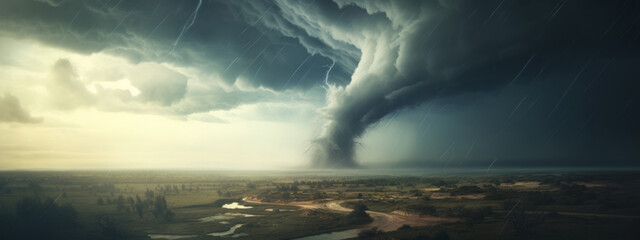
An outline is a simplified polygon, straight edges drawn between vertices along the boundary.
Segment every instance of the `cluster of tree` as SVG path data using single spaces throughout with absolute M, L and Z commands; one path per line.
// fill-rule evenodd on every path
M 113 183 L 102 183 L 100 184 L 91 185 L 87 186 L 83 185 L 83 187 L 86 188 L 82 190 L 85 190 L 93 192 L 105 193 L 110 192 L 112 193 L 117 191 L 118 190 Z
M 560 190 L 560 194 L 558 197 L 557 202 L 561 204 L 568 205 L 577 205 L 589 200 L 596 199 L 597 195 L 594 191 L 588 190 L 586 186 L 579 184 L 562 184 L 559 186 Z
M 232 193 L 231 195 L 231 192 L 227 191 L 224 192 L 220 189 L 218 189 L 217 192 L 218 196 L 231 197 Z
M 150 208 L 151 205 L 153 205 L 153 200 L 149 198 L 148 198 L 143 201 L 137 194 L 135 200 L 132 204 L 131 201 L 129 202 L 135 210 L 137 215 L 141 218 L 145 217 L 144 216 L 144 210 L 148 208 Z
M 291 193 L 287 191 L 286 192 L 282 192 L 280 195 L 280 199 L 284 200 L 288 200 L 291 199 Z
M 447 180 L 443 179 L 437 179 L 430 182 L 430 185 L 438 187 L 452 187 L 459 183 L 459 180 L 451 179 Z
M 294 183 L 292 184 L 280 184 L 276 186 L 276 190 L 278 191 L 285 192 L 295 192 L 299 191 L 299 189 L 298 184 Z
M 275 185 L 277 188 L 283 185 L 292 186 L 309 186 L 309 188 L 314 189 L 330 188 L 339 186 L 344 187 L 354 188 L 363 186 L 366 187 L 375 187 L 394 186 L 401 190 L 405 187 L 415 187 L 417 182 L 418 183 L 430 182 L 434 180 L 414 177 L 399 177 L 397 178 L 381 178 L 359 179 L 337 180 L 324 179 L 319 181 L 311 181 L 297 180 L 292 183 L 288 184 L 274 183 L 272 182 L 266 185 Z
M 0 238 L 5 239 L 67 239 L 76 234 L 74 231 L 78 224 L 77 219 L 77 213 L 73 207 L 69 205 L 59 206 L 53 199 L 48 198 L 43 201 L 38 197 L 28 197 L 21 200 L 16 204 L 15 211 L 15 215 L 8 213 L 4 213 L 0 214 Z
M 426 183 L 432 181 L 426 178 L 410 177 L 394 177 L 392 178 L 377 178 L 361 179 L 345 180 L 339 183 L 346 185 L 351 185 L 360 186 L 360 185 L 368 187 L 385 186 L 408 187 L 414 187 L 418 183 Z
M 297 180 L 290 184 L 287 185 L 292 186 L 296 186 L 296 189 L 298 186 L 302 186 L 305 185 L 310 187 L 308 188 L 328 188 L 333 186 L 337 184 L 339 184 L 339 182 L 335 180 L 325 180 L 327 179 L 320 181 L 297 181 Z M 276 184 L 278 183 L 275 184 L 277 187 L 283 184 Z
M 485 199 L 494 200 L 501 200 L 518 198 L 519 197 L 521 193 L 518 192 L 510 189 L 498 188 L 491 186 L 492 187 L 488 187 L 484 188 Z
M 409 193 L 412 197 L 413 196 L 418 197 L 423 195 L 422 191 L 415 189 L 412 190 L 410 190 Z
M 157 192 L 161 192 L 165 194 L 173 193 L 178 194 L 180 193 L 178 185 L 170 185 L 166 184 L 168 185 L 164 185 L 164 187 L 159 185 L 156 186 L 155 189 Z M 186 186 L 185 187 L 183 183 L 182 186 L 183 190 L 185 190 Z
M 312 198 L 313 200 L 317 200 L 327 198 L 328 196 L 326 192 L 322 192 L 317 191 L 313 192 L 311 199 Z
M 518 180 L 522 181 L 527 179 L 520 179 L 514 176 L 506 175 L 502 175 L 504 176 L 498 176 L 488 179 L 489 183 L 497 187 L 501 185 L 503 183 L 509 184 L 513 184 Z
M 452 188 L 447 190 L 452 196 L 461 195 L 478 194 L 483 193 L 486 191 L 485 190 L 477 186 L 473 185 L 462 185 L 464 186 L 460 186 Z
M 61 239 L 67 240 L 72 239 L 146 239 L 146 233 L 135 233 L 127 230 L 117 225 L 115 221 L 105 216 L 98 216 L 95 222 L 79 222 L 78 213 L 70 204 L 58 204 L 53 198 L 47 198 L 43 200 L 39 197 L 25 197 L 17 202 L 13 211 L 0 211 L 0 239 L 22 239 L 26 240 L 37 239 L 50 239 L 54 240 Z
M 151 210 L 155 218 L 167 221 L 171 220 L 175 214 L 167 208 L 166 200 L 163 195 L 156 195 L 152 190 L 147 190 L 145 193 L 145 199 L 140 198 L 140 196 L 136 194 L 135 198 L 129 195 L 126 199 L 121 195 L 114 199 L 109 198 L 105 201 L 101 196 L 96 201 L 98 205 L 112 204 L 115 205 L 118 212 L 123 212 L 129 214 L 133 212 L 140 218 L 143 218 L 146 210 Z
M 459 205 L 452 208 L 446 208 L 431 215 L 452 217 L 456 217 L 464 219 L 467 226 L 473 226 L 473 224 L 478 223 L 482 221 L 487 217 L 493 215 L 493 209 L 489 206 L 473 208 L 470 208 L 463 205 Z
M 397 186 L 401 187 L 405 186 L 408 187 L 415 186 L 415 183 L 418 178 L 409 177 L 407 178 L 395 178 L 391 179 L 381 178 L 361 179 L 345 180 L 332 180 L 324 179 L 320 181 L 295 181 L 290 185 L 303 186 L 301 185 L 309 186 L 309 188 L 329 188 L 337 186 L 348 187 L 355 187 L 364 186 L 368 187 L 385 186 Z
M 144 201 L 136 195 L 136 200 L 130 196 L 125 199 L 123 195 L 119 195 L 117 198 L 113 198 L 107 197 L 106 200 L 100 197 L 95 201 L 99 205 L 116 205 L 116 211 L 121 212 L 130 213 L 140 207 L 147 206 L 153 203 L 151 198 Z
M 153 199 L 155 195 L 154 191 L 147 189 L 144 194 L 147 199 Z
M 0 178 L 0 196 L 4 195 L 5 194 L 10 194 L 12 192 L 10 188 L 8 186 L 11 181 L 5 178 Z
M 175 215 L 172 211 L 168 209 L 165 197 L 163 196 L 156 196 L 156 199 L 154 204 L 154 208 L 152 212 L 154 216 L 156 219 L 160 219 L 166 221 L 170 221 Z
M 344 217 L 344 221 L 348 224 L 364 224 L 372 222 L 373 220 L 366 211 L 367 210 L 369 209 L 366 205 L 362 204 L 356 204 L 353 209 L 349 214 Z

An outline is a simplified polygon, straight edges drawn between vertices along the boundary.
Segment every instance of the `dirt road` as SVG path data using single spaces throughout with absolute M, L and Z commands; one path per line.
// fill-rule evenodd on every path
M 372 223 L 366 225 L 361 229 L 368 229 L 376 226 L 379 230 L 388 231 L 392 231 L 406 224 L 413 226 L 425 226 L 448 222 L 454 222 L 459 221 L 459 219 L 453 218 L 444 218 L 428 216 L 420 216 L 407 214 L 403 214 L 398 212 L 387 213 L 372 211 L 366 211 L 374 220 Z M 243 199 L 245 202 L 259 204 L 283 205 L 294 206 L 307 209 L 323 209 L 347 214 L 353 210 L 340 205 L 346 201 L 344 200 L 336 200 L 323 203 L 316 203 L 308 201 L 302 202 L 274 203 L 261 202 L 261 201 L 247 197 Z

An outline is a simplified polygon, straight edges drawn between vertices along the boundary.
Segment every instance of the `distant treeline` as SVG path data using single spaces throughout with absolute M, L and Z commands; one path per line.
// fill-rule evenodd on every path
M 14 211 L 4 208 L 0 213 L 0 239 L 12 239 L 37 240 L 50 239 L 54 240 L 59 239 L 124 239 L 147 239 L 146 235 L 135 234 L 124 230 L 111 218 L 104 216 L 96 216 L 95 222 L 87 223 L 80 223 L 78 216 L 78 212 L 69 204 L 61 205 L 57 204 L 55 199 L 45 198 L 43 201 L 39 196 L 33 197 L 26 197 L 18 201 L 15 206 Z

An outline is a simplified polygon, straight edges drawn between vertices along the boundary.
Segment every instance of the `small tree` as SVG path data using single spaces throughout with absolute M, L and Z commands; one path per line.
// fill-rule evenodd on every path
M 124 195 L 119 195 L 117 199 L 116 200 L 116 204 L 120 204 L 124 205 L 125 201 L 124 197 L 122 196 Z
M 369 210 L 367 206 L 363 204 L 357 204 L 352 211 L 346 217 L 346 221 L 351 224 L 363 224 L 368 223 L 373 221 L 373 219 L 366 212 L 366 210 Z
M 143 218 L 144 212 L 144 204 L 141 199 L 137 194 L 136 197 L 135 208 L 137 215 L 141 218 Z
M 290 193 L 288 192 L 284 192 L 281 194 L 281 198 L 284 200 L 289 200 L 290 198 Z
M 165 197 L 163 196 L 157 196 L 154 205 L 154 209 L 153 214 L 156 219 L 161 219 L 165 221 L 170 221 L 175 215 L 172 211 L 168 209 Z
M 145 197 L 148 198 L 154 198 L 154 191 L 147 189 L 145 193 Z
M 117 202 L 117 206 L 116 207 L 118 212 L 121 212 L 125 210 L 124 202 Z
M 127 204 L 128 202 L 130 206 L 133 207 L 135 206 L 135 201 L 133 197 L 129 196 L 128 198 L 127 196 Z
M 320 199 L 322 198 L 322 194 L 319 192 L 314 192 L 312 196 L 312 199 L 317 200 L 315 199 Z

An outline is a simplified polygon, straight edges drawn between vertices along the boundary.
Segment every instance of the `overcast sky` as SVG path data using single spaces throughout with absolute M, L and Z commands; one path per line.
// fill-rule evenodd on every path
M 323 0 L 309 1 L 215 1 L 203 0 L 167 1 L 103 0 L 89 1 L 57 0 L 0 0 L 0 169 L 78 169 L 113 168 L 194 169 L 277 169 L 361 167 L 377 168 L 526 167 L 567 166 L 640 166 L 640 98 L 640 1 L 595 1 L 561 0 L 537 1 L 502 0 L 378 1 Z

